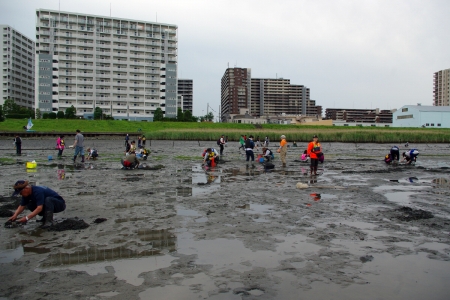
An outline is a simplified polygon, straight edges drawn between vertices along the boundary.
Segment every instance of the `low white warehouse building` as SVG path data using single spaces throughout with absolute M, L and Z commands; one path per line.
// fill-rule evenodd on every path
M 398 110 L 393 113 L 393 127 L 415 127 L 438 128 L 450 128 L 450 106 L 433 106 L 411 105 L 407 105 L 402 107 Z

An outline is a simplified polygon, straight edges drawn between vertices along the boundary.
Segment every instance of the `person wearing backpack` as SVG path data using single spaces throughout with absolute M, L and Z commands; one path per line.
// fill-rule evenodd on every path
M 269 162 L 273 160 L 274 159 L 274 155 L 272 151 L 269 149 L 265 147 L 262 148 L 263 154 L 264 159 L 265 157 L 266 162 Z
M 247 165 L 247 169 L 249 166 L 249 162 L 251 157 L 251 163 L 253 168 L 254 166 L 254 153 L 253 151 L 255 147 L 255 143 L 253 141 L 253 136 L 251 135 L 247 138 L 245 142 L 246 159 Z M 257 150 L 257 147 L 256 148 Z

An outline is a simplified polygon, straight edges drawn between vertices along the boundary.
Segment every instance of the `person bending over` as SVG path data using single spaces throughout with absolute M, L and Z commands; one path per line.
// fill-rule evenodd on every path
M 140 163 L 136 156 L 136 155 L 135 151 L 131 151 L 129 155 L 128 155 L 123 159 L 121 161 L 122 165 L 124 169 L 134 169 L 138 168 Z
M 65 200 L 56 192 L 49 188 L 44 186 L 31 186 L 27 180 L 19 180 L 13 185 L 14 191 L 13 196 L 21 195 L 22 199 L 19 206 L 12 217 L 7 220 L 11 221 L 15 221 L 21 212 L 22 213 L 27 207 L 31 212 L 31 213 L 19 219 L 18 222 L 25 223 L 37 215 L 43 216 L 42 220 L 43 224 L 40 228 L 49 228 L 53 223 L 53 214 L 64 211 L 66 208 Z
M 409 164 L 415 164 L 417 160 L 417 156 L 419 155 L 419 151 L 416 149 L 412 149 L 402 153 L 403 158 L 402 162 L 405 161 L 406 161 L 407 166 Z
M 209 166 L 211 166 L 212 161 L 214 160 L 215 164 L 216 162 L 216 165 L 219 160 L 219 154 L 216 149 L 212 148 L 207 148 L 206 152 L 204 156 L 204 163 L 208 165 Z

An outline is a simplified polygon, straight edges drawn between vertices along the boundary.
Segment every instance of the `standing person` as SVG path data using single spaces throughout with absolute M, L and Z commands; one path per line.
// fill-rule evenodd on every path
M 313 139 L 313 141 L 308 144 L 307 153 L 310 157 L 311 162 L 310 167 L 311 175 L 317 175 L 317 169 L 319 161 L 319 156 L 323 155 L 322 152 L 322 148 L 318 140 L 318 136 L 314 134 Z
M 22 140 L 19 135 L 16 135 L 15 139 L 14 140 L 16 151 L 16 155 L 20 156 L 21 154 L 21 150 Z
M 260 141 L 260 139 L 258 135 L 256 138 L 256 143 L 255 143 L 257 147 L 261 147 L 262 145 Z
M 53 214 L 64 211 L 66 207 L 65 201 L 59 194 L 47 187 L 43 186 L 31 186 L 27 180 L 20 180 L 15 183 L 13 187 L 15 191 L 12 196 L 16 196 L 20 194 L 22 197 L 20 204 L 13 216 L 8 219 L 10 221 L 15 221 L 20 213 L 27 207 L 32 213 L 21 218 L 18 222 L 25 223 L 37 215 L 43 216 L 42 222 L 44 222 L 41 228 L 49 228 L 53 223 Z
M 396 160 L 397 162 L 399 161 L 400 151 L 399 153 L 399 148 L 397 146 L 393 146 L 390 150 L 391 158 L 392 160 Z
M 285 167 L 286 167 L 286 163 L 287 147 L 287 143 L 285 135 L 281 135 L 281 139 L 279 148 L 277 152 L 281 153 L 280 154 L 280 157 L 282 162 L 282 166 Z
M 138 138 L 138 148 L 142 147 L 141 146 L 142 138 L 140 135 Z
M 224 147 L 225 143 L 225 140 L 224 135 L 221 135 L 221 138 L 219 140 L 220 152 L 220 156 L 224 155 L 223 154 Z
M 264 147 L 269 147 L 269 139 L 267 135 L 265 138 L 264 145 Z
M 128 142 L 126 143 L 126 147 L 125 154 L 126 156 L 129 155 L 129 154 L 131 147 L 130 143 Z
M 65 135 L 60 135 L 57 140 L 56 143 L 56 147 L 58 150 L 58 158 L 62 158 L 62 154 L 65 147 L 64 136 Z
M 77 156 L 80 155 L 82 160 L 81 161 L 83 164 L 85 160 L 84 149 L 84 137 L 81 133 L 79 129 L 77 129 L 74 143 L 71 147 L 72 148 L 76 147 L 75 148 L 75 149 L 73 160 L 74 164 L 76 161 Z
M 253 150 L 255 147 L 255 145 L 253 141 L 253 137 L 251 134 L 248 139 L 245 142 L 246 159 L 247 165 L 247 169 L 249 166 L 249 161 L 251 157 L 251 162 L 253 168 L 254 166 L 254 154 Z
M 136 152 L 137 148 L 136 147 L 134 139 L 131 143 L 130 147 L 130 151 L 128 152 Z
M 241 135 L 239 142 L 240 143 L 240 147 L 237 149 L 240 150 L 241 148 L 245 150 L 245 144 L 244 135 Z
M 130 135 L 126 134 L 125 139 L 125 147 L 129 142 L 129 136 Z
M 146 145 L 146 140 L 145 135 L 142 135 L 142 145 L 144 149 Z

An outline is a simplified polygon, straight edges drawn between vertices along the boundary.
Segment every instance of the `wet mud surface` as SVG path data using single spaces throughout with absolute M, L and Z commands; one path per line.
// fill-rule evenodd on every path
M 229 143 L 225 149 L 224 162 L 211 169 L 202 168 L 200 154 L 205 147 L 214 147 L 215 142 L 151 141 L 151 154 L 142 169 L 121 170 L 120 160 L 123 149 L 123 140 L 86 140 L 86 144 L 99 150 L 99 160 L 73 164 L 70 160 L 73 150 L 66 149 L 61 160 L 48 161 L 46 157 L 57 154 L 49 150 L 27 150 L 53 147 L 54 140 L 24 140 L 22 157 L 16 157 L 9 141 L 0 141 L 0 212 L 14 211 L 17 199 L 10 198 L 14 181 L 25 178 L 34 184 L 48 186 L 57 191 L 66 199 L 67 211 L 55 215 L 56 226 L 74 230 L 54 231 L 39 229 L 41 224 L 32 220 L 25 225 L 12 228 L 0 227 L 0 263 L 3 280 L 0 286 L 0 299 L 371 299 L 448 299 L 450 274 L 450 148 L 445 144 L 412 145 L 421 152 L 416 166 L 386 165 L 382 159 L 391 145 L 323 143 L 325 163 L 319 165 L 319 176 L 310 178 L 308 165 L 298 160 L 306 145 L 288 150 L 287 167 L 283 169 L 277 154 L 273 170 L 266 170 L 257 162 L 247 168 L 237 143 Z M 25 162 L 37 160 L 37 168 L 26 170 Z M 0 217 L 4 225 L 8 217 Z

